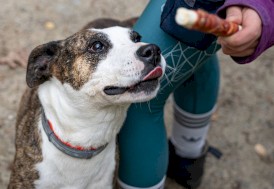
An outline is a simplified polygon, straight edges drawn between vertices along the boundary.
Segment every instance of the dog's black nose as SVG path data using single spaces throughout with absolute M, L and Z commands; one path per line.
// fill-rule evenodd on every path
M 161 52 L 160 48 L 157 45 L 151 44 L 147 45 L 146 45 L 139 48 L 136 53 L 138 57 L 139 58 L 146 63 L 153 64 L 155 66 L 159 64 L 161 59 Z

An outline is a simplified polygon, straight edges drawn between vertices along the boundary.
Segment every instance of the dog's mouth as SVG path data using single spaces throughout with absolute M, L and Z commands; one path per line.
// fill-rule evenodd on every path
M 136 93 L 142 91 L 148 92 L 153 91 L 157 88 L 159 82 L 159 78 L 162 76 L 163 72 L 162 68 L 159 66 L 158 66 L 151 71 L 139 82 L 131 86 L 124 87 L 112 86 L 108 86 L 104 88 L 104 90 L 105 94 L 110 95 L 120 95 L 126 92 L 132 93 Z

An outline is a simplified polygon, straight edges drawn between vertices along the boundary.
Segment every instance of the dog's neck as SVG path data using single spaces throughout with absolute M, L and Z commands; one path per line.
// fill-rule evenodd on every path
M 43 108 L 41 108 L 41 118 L 43 129 L 48 138 L 49 141 L 58 149 L 64 153 L 72 157 L 83 159 L 89 159 L 95 156 L 105 149 L 105 148 L 108 144 L 108 143 L 100 147 L 96 148 L 90 147 L 92 148 L 86 149 L 80 146 L 74 146 L 68 142 L 65 142 L 55 133 L 51 122 L 46 118 Z
M 71 145 L 80 146 L 87 148 L 91 148 L 89 147 L 97 148 L 107 143 L 114 138 L 115 138 L 123 123 L 128 105 L 101 106 L 95 103 L 87 96 L 77 96 L 77 93 L 73 93 L 73 90 L 69 91 L 65 91 L 60 82 L 55 79 L 52 79 L 56 81 L 47 82 L 41 85 L 38 90 L 38 95 L 47 118 L 52 124 L 55 133 L 64 141 L 69 141 Z

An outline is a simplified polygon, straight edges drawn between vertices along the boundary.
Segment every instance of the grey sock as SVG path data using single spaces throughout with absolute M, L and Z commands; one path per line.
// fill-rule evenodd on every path
M 203 147 L 205 144 L 206 139 L 209 127 L 210 127 L 210 119 L 212 114 L 215 110 L 215 106 L 211 111 L 203 114 L 195 114 L 189 113 L 183 110 L 178 106 L 174 103 L 174 119 L 171 136 L 171 141 L 175 147 L 176 154 L 182 157 L 192 158 L 196 158 L 200 156 L 202 152 Z

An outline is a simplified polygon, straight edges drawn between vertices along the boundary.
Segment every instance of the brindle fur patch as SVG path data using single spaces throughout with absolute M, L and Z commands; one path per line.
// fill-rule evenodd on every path
M 106 58 L 108 52 L 112 47 L 111 43 L 106 35 L 102 33 L 93 32 L 89 30 L 82 30 L 61 42 L 62 43 L 57 61 L 51 67 L 52 71 L 52 75 L 56 77 L 63 83 L 67 83 L 71 85 L 75 90 L 79 90 L 89 79 L 96 68 L 100 61 Z M 92 44 L 97 41 L 101 41 L 105 46 L 105 51 L 98 53 L 91 52 L 89 49 Z
M 75 86 L 81 86 L 82 83 L 86 83 L 88 79 L 89 79 L 91 75 L 94 70 L 95 69 L 91 69 L 91 65 L 87 63 L 85 59 L 83 57 L 78 57 L 73 65 L 72 74 L 74 79 L 73 84 Z
M 40 113 L 41 107 L 37 94 L 37 89 L 35 88 L 33 89 L 27 89 L 23 96 L 21 100 L 20 108 L 17 115 L 16 130 L 16 152 L 11 174 L 10 181 L 8 188 L 11 189 L 20 188 L 26 188 L 30 189 L 34 188 L 34 181 L 38 179 L 39 177 L 37 170 L 35 170 L 35 165 L 42 161 L 41 142 L 41 135 L 38 130 L 37 124 Z
M 64 40 L 51 42 L 43 45 L 39 46 L 32 51 L 29 59 L 27 71 L 27 82 L 30 87 L 35 87 L 50 79 L 54 75 L 62 84 L 67 83 L 71 85 L 75 90 L 79 90 L 89 79 L 96 68 L 100 61 L 106 58 L 109 51 L 113 46 L 106 34 L 100 32 L 94 31 L 88 29 L 86 30 L 82 30 Z M 92 45 L 99 41 L 105 46 L 101 52 L 92 50 Z M 79 72 L 80 67 L 85 68 L 85 73 Z

